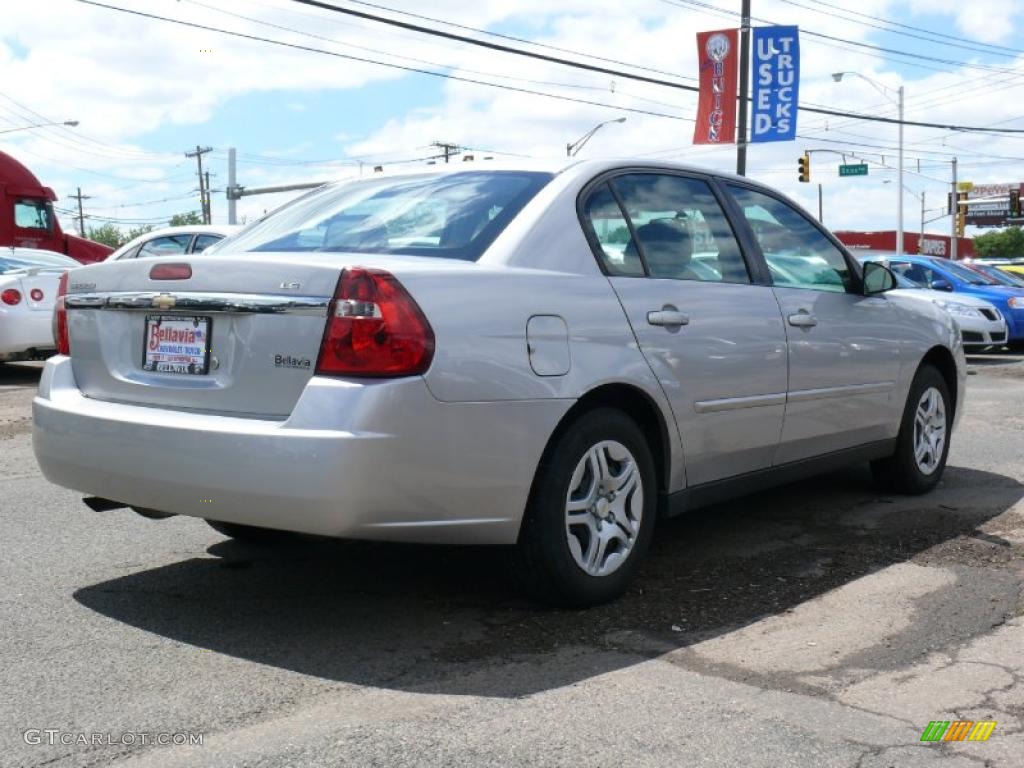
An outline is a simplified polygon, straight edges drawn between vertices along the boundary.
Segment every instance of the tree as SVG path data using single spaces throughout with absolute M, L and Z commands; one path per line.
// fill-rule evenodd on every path
M 87 231 L 87 235 L 88 239 L 98 242 L 116 249 L 127 240 L 124 234 L 118 227 L 111 223 L 108 223 L 98 227 L 90 227 Z
M 195 225 L 204 223 L 201 217 L 196 211 L 190 211 L 183 214 L 176 214 L 172 216 L 169 222 L 169 226 L 174 226 Z
M 989 232 L 974 238 L 974 246 L 976 254 L 981 257 L 1002 257 L 1006 258 L 1024 256 L 1024 231 L 1019 227 L 1011 227 L 1004 230 Z
M 131 228 L 130 228 L 125 239 L 125 243 L 135 238 L 153 231 L 154 226 L 150 224 L 146 224 Z

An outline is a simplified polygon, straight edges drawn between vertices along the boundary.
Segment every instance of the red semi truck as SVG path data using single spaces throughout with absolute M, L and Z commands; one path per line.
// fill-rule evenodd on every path
M 103 244 L 63 232 L 54 212 L 53 202 L 58 198 L 52 189 L 41 184 L 31 171 L 11 156 L 0 151 L 0 246 L 11 246 L 43 249 L 63 253 L 84 264 L 101 261 L 114 250 Z

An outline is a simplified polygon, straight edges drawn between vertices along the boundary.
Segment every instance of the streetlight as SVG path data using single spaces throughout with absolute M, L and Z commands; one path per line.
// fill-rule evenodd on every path
M 616 119 L 610 120 L 600 123 L 593 128 L 576 141 L 566 145 L 567 156 L 571 157 L 575 155 L 600 128 L 613 123 L 624 123 L 627 117 L 621 117 Z
M 898 204 L 897 209 L 898 223 L 896 232 L 897 236 L 896 250 L 898 254 L 903 254 L 903 193 L 904 147 L 904 88 L 902 84 L 896 91 L 865 75 L 855 72 L 846 71 L 833 73 L 832 77 L 835 82 L 840 82 L 844 75 L 855 76 L 865 80 L 888 99 L 891 99 L 891 94 L 895 92 L 897 96 L 896 103 L 898 107 L 898 138 L 898 186 L 897 190 Z
M 0 130 L 0 133 L 6 133 L 43 127 L 60 126 L 77 127 L 80 123 L 76 120 L 69 120 L 65 121 L 60 121 L 34 124 L 8 129 Z
M 923 253 L 923 244 L 926 220 L 926 190 L 922 190 L 920 194 L 905 186 L 903 190 L 909 193 L 915 198 L 920 201 L 921 205 L 920 229 L 918 249 L 919 253 Z M 887 179 L 881 183 L 888 184 L 892 181 Z

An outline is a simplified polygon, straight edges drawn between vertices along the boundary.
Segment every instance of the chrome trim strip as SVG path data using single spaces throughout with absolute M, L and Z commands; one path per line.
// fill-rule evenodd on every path
M 709 413 L 775 405 L 783 405 L 786 401 L 786 393 L 776 393 L 771 394 L 700 401 L 694 402 L 694 410 L 698 413 Z
M 788 393 L 788 402 L 804 402 L 822 399 L 828 399 L 854 395 L 878 394 L 887 393 L 893 390 L 896 382 L 878 382 L 817 389 L 800 390 Z
M 189 311 L 209 313 L 282 314 L 325 316 L 331 297 L 289 295 L 199 292 L 147 291 L 143 292 L 118 292 L 66 294 L 65 305 L 68 309 L 103 309 L 161 311 Z M 160 297 L 175 300 L 172 306 L 164 306 L 159 301 L 153 302 Z

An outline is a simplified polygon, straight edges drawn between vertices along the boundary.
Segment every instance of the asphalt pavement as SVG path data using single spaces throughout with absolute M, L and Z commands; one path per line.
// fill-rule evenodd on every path
M 207 766 L 747 766 L 1021 768 L 1024 756 L 1024 357 L 1002 355 L 973 358 L 966 408 L 942 486 L 926 497 L 887 496 L 873 489 L 866 467 L 857 467 L 699 511 L 659 525 L 651 556 L 630 594 L 612 605 L 584 611 L 559 611 L 530 603 L 509 587 L 494 549 L 395 546 L 301 539 L 273 548 L 247 546 L 226 539 L 196 519 L 146 520 L 127 510 L 91 512 L 76 494 L 46 483 L 32 456 L 30 406 L 39 366 L 0 366 L 0 766 Z M 988 741 L 921 743 L 923 729 L 933 721 L 996 721 Z

